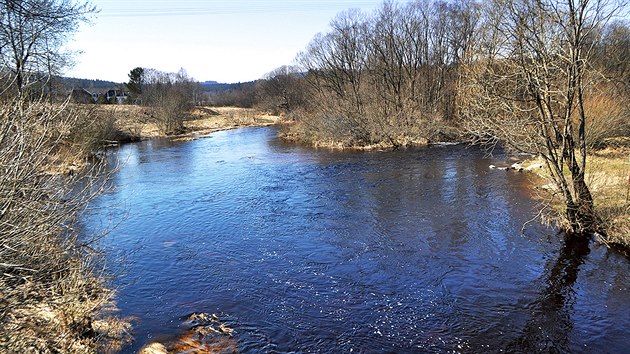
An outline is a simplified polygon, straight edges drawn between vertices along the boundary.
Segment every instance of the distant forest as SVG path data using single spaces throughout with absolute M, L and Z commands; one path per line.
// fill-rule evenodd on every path
M 84 79 L 63 77 L 59 79 L 62 83 L 65 89 L 70 90 L 77 88 L 82 88 L 87 90 L 91 92 L 100 92 L 108 90 L 120 83 L 110 81 L 98 80 Z
M 70 90 L 78 88 L 82 88 L 92 92 L 100 92 L 108 90 L 116 86 L 126 84 L 124 83 L 119 83 L 111 81 L 65 77 L 58 78 L 65 89 Z M 214 81 L 199 82 L 205 92 L 221 92 L 241 90 L 246 87 L 254 84 L 254 82 L 236 83 L 221 83 Z
M 219 83 L 215 81 L 208 81 L 200 83 L 204 91 L 208 92 L 227 91 L 240 90 L 247 86 L 254 84 L 254 81 L 241 83 Z

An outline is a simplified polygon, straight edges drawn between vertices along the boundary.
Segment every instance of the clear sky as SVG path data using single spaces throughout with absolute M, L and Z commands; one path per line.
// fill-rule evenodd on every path
M 65 72 L 66 76 L 122 82 L 127 81 L 129 71 L 138 66 L 173 72 L 183 68 L 197 81 L 242 82 L 258 79 L 275 68 L 292 63 L 297 53 L 303 50 L 317 32 L 327 32 L 329 22 L 337 13 L 350 8 L 357 8 L 370 12 L 381 4 L 383 0 L 307 0 L 301 1 L 279 0 L 180 0 L 176 1 L 160 0 L 91 0 L 100 11 L 89 24 L 83 25 L 67 46 L 78 53 L 75 66 Z

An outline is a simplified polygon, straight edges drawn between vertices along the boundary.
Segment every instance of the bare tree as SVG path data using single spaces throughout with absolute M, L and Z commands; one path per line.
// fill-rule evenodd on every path
M 259 101 L 265 109 L 270 109 L 275 112 L 281 110 L 288 112 L 296 109 L 304 104 L 304 99 L 303 76 L 298 66 L 282 66 L 270 72 L 261 80 L 256 83 Z
M 190 78 L 183 68 L 177 73 L 167 73 L 152 69 L 144 69 L 142 74 L 143 90 L 143 104 L 151 109 L 154 118 L 160 130 L 168 134 L 181 132 L 184 128 L 183 124 L 185 116 L 194 105 L 194 94 L 196 85 L 194 80 Z
M 331 23 L 331 32 L 315 36 L 304 53 L 298 55 L 298 62 L 304 69 L 310 89 L 307 93 L 309 103 L 307 113 L 301 121 L 302 125 L 312 126 L 311 132 L 315 135 L 327 130 L 331 140 L 340 140 L 352 145 L 383 143 L 395 147 L 438 138 L 443 126 L 454 120 L 457 100 L 457 82 L 459 78 L 459 65 L 471 45 L 479 16 L 478 6 L 470 0 L 452 2 L 422 0 L 404 4 L 387 1 L 371 16 L 355 11 L 341 13 Z
M 332 30 L 326 34 L 318 34 L 309 44 L 305 52 L 298 55 L 298 62 L 307 74 L 306 79 L 309 97 L 309 107 L 313 108 L 310 115 L 301 121 L 310 127 L 309 131 L 320 136 L 323 140 L 342 140 L 356 143 L 369 144 L 374 140 L 368 127 L 368 118 L 365 111 L 366 97 L 364 93 L 365 83 L 367 55 L 366 37 L 368 33 L 366 18 L 364 14 L 356 10 L 343 12 L 333 19 L 330 25 Z
M 260 97 L 266 95 L 257 87 L 256 82 L 244 82 L 246 83 L 228 84 L 219 84 L 220 89 L 214 89 L 208 92 L 205 92 L 202 87 L 198 92 L 198 96 L 203 97 L 207 100 L 208 104 L 215 106 L 231 106 L 243 108 L 250 108 L 257 104 L 259 98 L 264 100 L 269 98 Z
M 484 30 L 479 37 L 475 50 L 471 55 L 474 59 L 466 68 L 461 95 L 466 95 L 467 101 L 462 111 L 466 118 L 468 129 L 480 140 L 487 143 L 503 142 L 512 149 L 538 154 L 543 157 L 549 172 L 565 206 L 563 228 L 571 234 L 582 235 L 599 229 L 591 193 L 585 181 L 587 158 L 587 135 L 585 103 L 587 89 L 592 72 L 592 55 L 602 28 L 620 8 L 620 4 L 604 0 L 496 0 L 485 4 Z
M 61 48 L 70 35 L 76 31 L 80 23 L 87 21 L 90 15 L 97 11 L 89 2 L 76 3 L 72 0 L 0 0 L 0 63 L 2 71 L 7 70 L 11 73 L 8 82 L 15 87 L 19 95 L 23 94 L 25 89 L 33 82 L 47 80 L 67 63 L 69 58 L 67 54 L 62 53 Z M 4 86 L 3 91 L 9 88 Z

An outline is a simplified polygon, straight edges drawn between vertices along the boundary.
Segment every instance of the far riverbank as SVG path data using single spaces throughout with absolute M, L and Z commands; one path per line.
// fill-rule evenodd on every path
M 74 105 L 70 109 L 80 112 L 81 116 L 85 117 L 76 131 L 65 138 L 59 149 L 49 157 L 46 169 L 47 173 L 55 175 L 72 175 L 80 172 L 89 164 L 93 156 L 103 147 L 118 146 L 122 144 L 158 138 L 167 138 L 178 141 L 194 140 L 196 136 L 206 135 L 215 132 L 247 127 L 261 127 L 277 124 L 280 120 L 279 116 L 271 115 L 263 111 L 250 108 L 228 107 L 214 107 L 204 106 L 196 107 L 186 113 L 183 122 L 183 129 L 175 134 L 167 134 L 160 130 L 155 118 L 146 107 L 131 105 Z
M 218 131 L 245 127 L 266 126 L 275 124 L 279 121 L 280 117 L 258 110 L 250 108 L 228 107 L 215 107 L 205 106 L 195 107 L 184 119 L 184 130 L 177 134 L 164 134 L 152 120 L 147 110 L 143 106 L 121 105 L 102 105 L 97 107 L 97 111 L 104 114 L 113 116 L 115 120 L 115 127 L 129 139 L 138 141 L 154 138 L 166 137 L 176 139 L 188 138 L 198 135 L 203 135 Z

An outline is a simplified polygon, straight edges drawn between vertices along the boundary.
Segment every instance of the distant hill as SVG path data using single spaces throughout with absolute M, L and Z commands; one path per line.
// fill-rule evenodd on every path
M 58 79 L 66 89 L 70 90 L 78 88 L 82 88 L 94 93 L 103 92 L 108 90 L 115 86 L 125 84 L 123 83 L 118 83 L 110 81 L 85 79 L 77 78 L 62 77 Z M 241 90 L 245 87 L 252 86 L 256 81 L 237 83 L 220 83 L 216 81 L 208 81 L 200 82 L 200 84 L 205 91 L 211 93 L 228 92 Z
M 215 81 L 207 81 L 200 83 L 203 88 L 205 92 L 222 92 L 239 90 L 245 87 L 253 85 L 255 81 L 239 83 L 219 83 Z
M 109 81 L 74 78 L 62 77 L 58 79 L 60 79 L 62 83 L 65 88 L 70 90 L 78 88 L 82 88 L 94 93 L 103 92 L 108 90 L 115 86 L 120 85 L 120 83 L 113 82 Z

